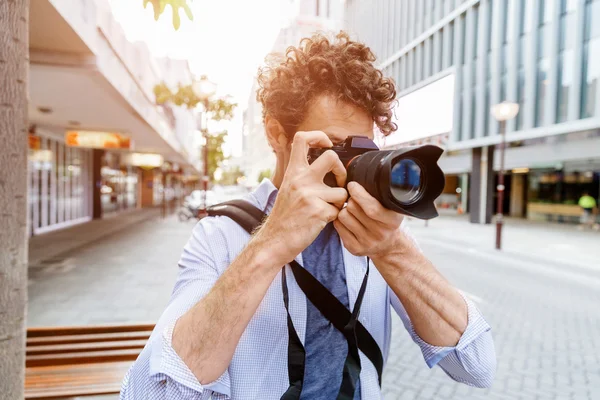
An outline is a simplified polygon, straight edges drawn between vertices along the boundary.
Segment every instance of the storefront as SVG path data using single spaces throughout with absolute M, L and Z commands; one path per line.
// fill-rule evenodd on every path
M 580 197 L 586 192 L 596 199 L 600 199 L 600 160 L 587 163 L 567 162 L 558 164 L 556 168 L 530 170 L 528 176 L 528 192 L 527 215 L 529 219 L 538 220 L 547 220 L 563 222 L 577 222 L 582 211 L 577 204 Z
M 579 199 L 585 191 L 600 201 L 600 130 L 588 130 L 527 140 L 507 142 L 504 166 L 504 196 L 503 213 L 512 217 L 546 221 L 573 222 L 579 221 L 582 211 L 577 205 Z M 481 204 L 486 199 L 491 199 L 491 205 L 486 212 L 496 213 L 498 174 L 500 167 L 500 155 L 499 146 L 495 146 L 493 153 L 486 148 L 486 158 L 473 156 L 476 149 L 464 149 L 445 152 L 439 163 L 446 175 L 447 183 L 443 193 L 438 200 L 439 206 L 453 208 L 461 196 L 460 203 L 463 210 L 472 212 L 473 201 L 478 200 Z M 486 180 L 485 197 L 480 194 L 474 197 L 469 188 L 473 185 L 474 167 L 479 165 L 479 171 L 490 166 L 491 158 L 494 172 Z M 459 188 L 460 196 L 453 194 Z M 483 154 L 483 148 L 479 148 L 479 153 Z M 469 196 L 461 195 L 469 192 Z
M 134 209 L 142 205 L 139 201 L 139 188 L 140 174 L 137 167 L 126 164 L 125 159 L 121 153 L 106 151 L 102 159 L 100 196 L 101 198 L 102 216 L 106 216 L 123 211 Z
M 40 234 L 90 220 L 92 215 L 91 186 L 91 167 L 92 161 L 90 149 L 67 147 L 61 137 L 50 132 L 32 132 L 29 137 L 28 180 L 29 235 L 35 235 Z

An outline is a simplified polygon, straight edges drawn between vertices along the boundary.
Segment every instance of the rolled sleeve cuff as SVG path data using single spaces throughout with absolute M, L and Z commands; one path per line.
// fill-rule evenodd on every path
M 172 347 L 172 337 L 174 328 L 176 321 L 165 327 L 165 328 L 155 342 L 161 349 L 153 349 L 153 355 L 159 355 L 153 359 L 150 374 L 153 379 L 159 380 L 163 380 L 167 377 L 176 384 L 172 389 L 176 391 L 179 398 L 194 399 L 202 400 L 210 398 L 216 398 L 226 400 L 230 399 L 230 378 L 227 370 L 216 380 L 207 384 L 201 384 L 196 377 Z
M 490 326 L 485 320 L 473 302 L 461 293 L 461 295 L 467 304 L 468 314 L 468 321 L 467 326 L 456 346 L 450 347 L 446 347 L 434 346 L 424 341 L 416 332 L 411 322 L 407 321 L 409 325 L 408 330 L 413 340 L 419 345 L 426 363 L 431 369 L 451 352 L 454 351 L 460 352 L 466 348 L 476 339 L 482 334 L 490 330 Z

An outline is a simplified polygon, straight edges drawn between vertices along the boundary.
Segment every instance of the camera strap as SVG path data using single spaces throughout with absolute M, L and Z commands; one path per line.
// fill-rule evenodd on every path
M 380 387 L 383 367 L 383 357 L 380 349 L 376 341 L 358 319 L 368 280 L 370 259 L 367 259 L 367 268 L 352 313 L 324 286 L 309 272 L 294 260 L 289 264 L 297 284 L 311 302 L 334 327 L 343 333 L 348 343 L 348 353 L 344 364 L 342 380 L 337 400 L 353 400 L 361 369 L 359 350 L 372 362 L 378 374 L 378 380 Z M 288 375 L 290 385 L 280 400 L 298 400 L 301 394 L 304 376 L 306 351 L 299 338 L 293 324 L 289 310 L 289 296 L 285 268 L 282 271 L 282 287 L 284 304 L 286 309 L 289 340 L 288 345 Z M 248 232 L 252 233 L 262 222 L 265 217 L 263 212 L 245 200 L 233 200 L 209 207 L 207 211 L 209 216 L 226 216 L 232 219 Z

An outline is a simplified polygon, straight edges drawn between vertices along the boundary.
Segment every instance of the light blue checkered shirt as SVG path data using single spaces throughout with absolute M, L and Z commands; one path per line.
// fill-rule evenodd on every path
M 214 382 L 202 385 L 173 349 L 171 343 L 173 328 L 177 320 L 207 294 L 219 277 L 246 245 L 249 239 L 248 233 L 227 217 L 204 218 L 194 229 L 191 238 L 185 247 L 179 263 L 179 274 L 169 305 L 159 320 L 147 344 L 125 377 L 120 399 L 182 399 L 205 400 L 211 399 L 248 400 L 253 399 L 278 400 L 288 387 L 287 355 L 288 341 L 286 314 L 282 298 L 281 277 L 275 278 L 241 338 L 227 371 Z M 372 267 L 359 318 L 380 346 L 385 360 L 389 353 L 391 334 L 391 306 L 397 312 L 414 341 L 420 348 L 428 367 L 438 365 L 454 380 L 478 387 L 490 387 L 495 372 L 496 358 L 490 328 L 473 303 L 465 297 L 468 308 L 468 325 L 456 347 L 438 347 L 427 344 L 417 335 L 403 306 L 376 269 Z M 296 283 L 288 265 L 286 271 L 290 299 L 290 312 L 300 340 L 304 343 L 307 317 L 306 297 Z M 344 249 L 343 258 L 347 281 L 349 302 L 352 309 L 366 269 L 366 258 L 352 255 Z M 360 376 L 361 399 L 382 399 L 376 370 L 370 361 L 361 353 L 362 370 Z M 245 199 L 268 213 L 274 204 L 277 190 L 269 180 L 264 180 L 255 192 L 248 195 Z M 300 254 L 296 260 L 302 265 L 302 258 Z M 408 232 L 404 223 L 401 228 Z

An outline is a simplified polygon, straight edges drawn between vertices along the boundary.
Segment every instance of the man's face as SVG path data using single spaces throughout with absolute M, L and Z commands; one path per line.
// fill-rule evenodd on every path
M 323 131 L 331 140 L 334 144 L 342 142 L 349 136 L 362 135 L 373 139 L 373 120 L 366 112 L 355 106 L 339 101 L 327 96 L 322 96 L 310 105 L 306 119 L 299 126 L 298 131 Z

